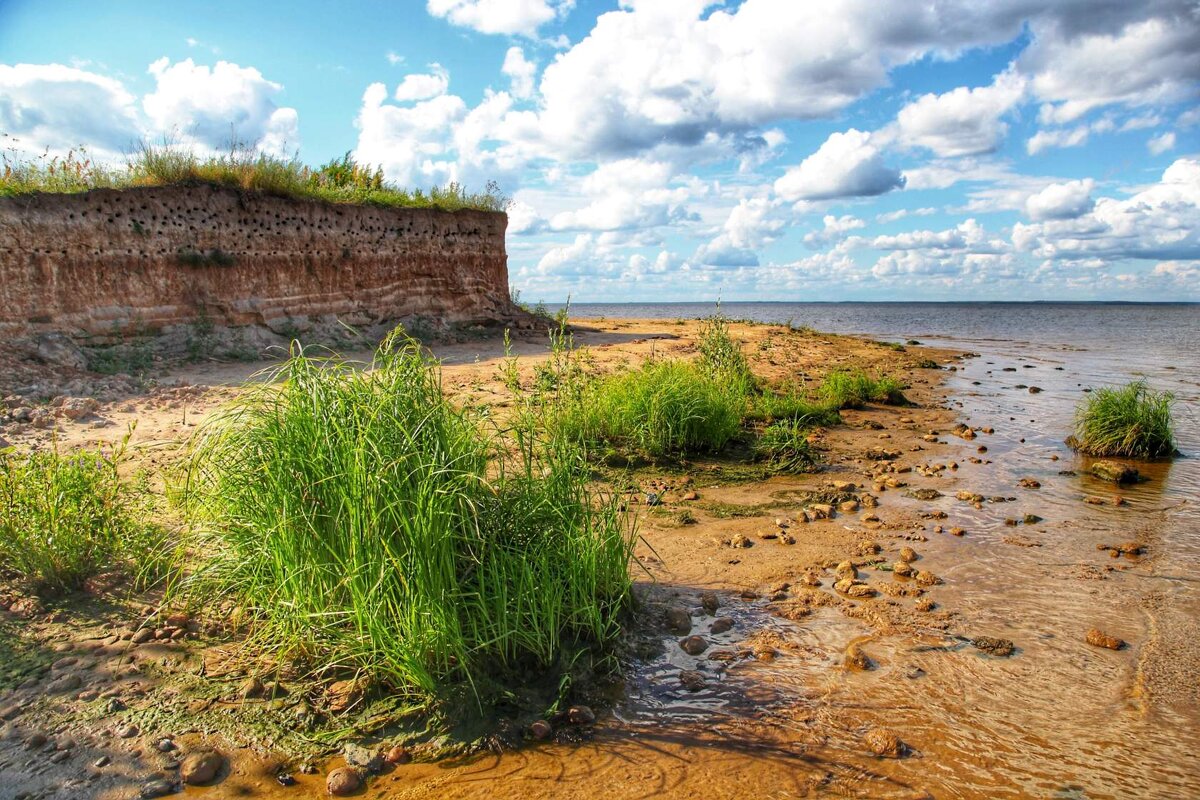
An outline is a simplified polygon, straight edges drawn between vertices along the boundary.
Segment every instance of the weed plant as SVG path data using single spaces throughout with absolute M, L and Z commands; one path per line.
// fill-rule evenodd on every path
M 249 611 L 252 639 L 262 646 L 313 665 L 361 671 L 400 689 L 428 696 L 467 684 L 480 696 L 559 668 L 587 649 L 603 651 L 619 631 L 619 616 L 630 595 L 629 561 L 633 535 L 613 499 L 592 494 L 580 452 L 567 441 L 542 436 L 533 413 L 514 419 L 516 453 L 442 396 L 439 371 L 415 341 L 396 333 L 382 344 L 367 370 L 336 357 L 317 359 L 297 349 L 277 373 L 278 385 L 260 384 L 201 429 L 189 460 L 182 500 L 194 527 L 190 550 L 203 561 L 175 590 L 201 603 L 236 603 Z
M 760 434 L 755 444 L 755 455 L 759 460 L 767 462 L 775 471 L 791 473 L 809 472 L 816 469 L 818 459 L 815 451 L 807 441 L 807 435 L 812 426 L 802 419 L 786 419 L 768 425 Z
M 169 143 L 158 145 L 143 143 L 121 168 L 95 163 L 82 148 L 57 156 L 26 157 L 14 149 L 0 157 L 0 197 L 42 192 L 71 193 L 100 188 L 125 188 L 137 186 L 166 186 L 207 183 L 288 197 L 315 199 L 333 203 L 363 204 L 390 207 L 434 208 L 451 211 L 466 209 L 504 211 L 509 203 L 493 182 L 482 193 L 472 193 L 457 182 L 425 191 L 401 188 L 385 180 L 381 169 L 356 163 L 349 153 L 316 169 L 305 165 L 297 159 L 263 153 L 235 142 L 224 154 L 204 158 L 182 146 Z
M 860 370 L 848 371 L 838 370 L 828 374 L 818 389 L 818 396 L 830 406 L 837 409 L 860 408 L 869 402 L 874 402 L 895 405 L 906 405 L 908 402 L 903 393 L 903 386 L 893 378 L 885 376 L 877 380 L 871 378 Z
M 1080 452 L 1095 456 L 1111 456 L 1147 459 L 1173 455 L 1176 451 L 1172 431 L 1171 408 L 1175 397 L 1170 393 L 1151 390 L 1144 381 L 1136 381 L 1120 387 L 1102 388 L 1093 391 L 1077 406 L 1073 437 L 1067 441 Z
M 836 425 L 842 421 L 837 406 L 826 402 L 816 402 L 795 391 L 778 392 L 767 390 L 759 393 L 752 398 L 747 413 L 747 420 L 761 422 L 794 421 L 809 427 Z
M 0 568 L 27 581 L 40 591 L 61 592 L 77 589 L 88 577 L 113 568 L 128 568 L 131 575 L 152 575 L 163 552 L 164 532 L 145 522 L 147 490 L 129 484 L 118 475 L 118 465 L 124 451 L 123 445 L 113 452 L 81 451 L 65 454 L 54 450 L 22 455 L 10 449 L 0 451 Z

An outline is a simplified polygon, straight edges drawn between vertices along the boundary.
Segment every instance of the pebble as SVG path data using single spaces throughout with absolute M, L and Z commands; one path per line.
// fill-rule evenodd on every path
M 715 635 L 729 631 L 735 626 L 732 618 L 726 616 L 716 618 L 711 625 L 710 632 Z
M 912 576 L 916 570 L 906 561 L 898 561 L 893 564 L 892 572 L 895 576 L 907 578 Z
M 1011 640 L 1000 638 L 981 636 L 973 639 L 972 644 L 978 649 L 991 655 L 999 657 L 1007 657 L 1012 655 L 1015 650 L 1015 645 Z
M 571 724 L 582 725 L 586 725 L 594 723 L 596 719 L 596 715 L 592 709 L 585 705 L 577 705 L 569 708 L 567 714 L 568 720 Z
M 188 754 L 182 761 L 180 767 L 180 775 L 183 782 L 189 785 L 202 785 L 212 782 L 225 765 L 226 759 L 222 754 L 215 750 L 205 750 Z
M 899 559 L 902 562 L 909 563 L 917 560 L 918 556 L 913 548 L 907 546 L 900 548 Z
M 687 653 L 693 656 L 697 656 L 701 654 L 707 649 L 708 645 L 707 641 L 702 637 L 698 635 L 693 635 L 685 638 L 680 641 L 680 647 Z
M 1086 642 L 1092 646 L 1116 650 L 1123 649 L 1127 644 L 1119 638 L 1109 635 L 1096 628 L 1089 630 L 1086 636 Z
M 942 580 L 932 573 L 924 570 L 918 570 L 915 575 L 915 581 L 918 585 L 926 587 L 941 584 Z
M 333 770 L 327 775 L 326 782 L 327 791 L 333 796 L 344 796 L 354 793 L 362 786 L 363 781 L 359 771 L 351 767 L 340 767 Z
M 666 609 L 665 614 L 666 624 L 669 629 L 677 633 L 685 634 L 690 633 L 692 626 L 691 618 L 686 608 L 679 606 L 671 606 Z
M 865 654 L 857 643 L 852 643 L 846 648 L 844 662 L 846 667 L 856 670 L 865 671 L 870 670 L 874 668 L 874 662 Z
M 532 737 L 537 740 L 546 740 L 552 735 L 553 731 L 551 724 L 545 720 L 537 720 L 530 725 L 529 732 Z
M 700 672 L 693 670 L 684 670 L 680 672 L 679 678 L 681 684 L 688 692 L 697 692 L 705 688 L 706 684 L 704 677 Z
M 701 603 L 704 610 L 710 615 L 714 615 L 721 605 L 718 595 L 714 592 L 704 592 L 701 597 Z
M 899 758 L 904 754 L 906 747 L 897 734 L 886 728 L 877 727 L 871 729 L 865 733 L 862 740 L 868 751 L 877 756 L 891 758 Z
M 388 763 L 399 765 L 412 762 L 412 754 L 407 748 L 401 745 L 395 745 L 388 750 L 384 757 Z M 531 725 L 531 733 L 535 733 L 535 738 L 546 738 L 545 736 L 537 737 L 535 730 L 540 723 L 549 728 L 549 723 L 539 720 Z M 548 730 L 546 736 L 549 736 Z
M 116 737 L 124 739 L 129 739 L 135 737 L 139 734 L 139 730 L 136 725 L 129 724 L 119 727 L 116 731 Z
M 165 780 L 154 780 L 143 785 L 139 793 L 141 798 L 153 798 L 162 797 L 173 793 L 177 790 L 174 784 Z

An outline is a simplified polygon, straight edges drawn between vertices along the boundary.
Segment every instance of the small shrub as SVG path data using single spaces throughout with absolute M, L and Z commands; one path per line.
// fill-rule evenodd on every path
M 700 368 L 716 379 L 733 384 L 734 388 L 739 389 L 744 393 L 749 393 L 754 387 L 756 383 L 748 362 L 738 343 L 733 339 L 729 331 L 728 320 L 719 313 L 701 321 L 698 343 Z
M 793 473 L 813 471 L 817 466 L 817 454 L 806 439 L 810 426 L 799 420 L 784 420 L 770 425 L 763 430 L 755 444 L 755 454 L 758 459 L 767 462 L 777 471 Z
M 1151 390 L 1144 381 L 1137 381 L 1121 387 L 1096 389 L 1081 402 L 1076 411 L 1073 436 L 1067 440 L 1070 445 L 1081 452 L 1091 455 L 1139 458 L 1154 458 L 1173 455 L 1176 451 L 1172 431 L 1171 409 L 1175 397 L 1170 393 Z
M 21 455 L 11 450 L 0 451 L 0 568 L 12 572 L 42 589 L 65 592 L 77 588 L 89 577 L 107 569 L 130 566 L 152 571 L 163 540 L 161 532 L 142 521 L 144 496 L 117 476 L 120 449 L 114 455 L 91 450 L 64 454 L 54 451 Z
M 832 407 L 840 409 L 847 408 L 860 408 L 868 402 L 875 402 L 894 405 L 904 405 L 908 402 L 903 393 L 903 386 L 893 378 L 886 376 L 876 381 L 860 370 L 850 371 L 839 370 L 829 373 L 818 389 L 819 396 Z

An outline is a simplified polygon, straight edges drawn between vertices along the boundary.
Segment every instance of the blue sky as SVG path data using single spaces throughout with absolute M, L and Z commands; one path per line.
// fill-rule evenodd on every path
M 1195 0 L 940 0 L 882 4 L 868 0 L 706 2 L 702 0 L 413 0 L 409 2 L 53 2 L 0 0 L 0 128 L 11 157 L 84 145 L 96 158 L 117 161 L 141 139 L 168 136 L 200 151 L 217 151 L 234 135 L 268 150 L 320 164 L 349 150 L 402 185 L 425 186 L 458 180 L 475 189 L 494 179 L 513 200 L 508 239 L 511 281 L 527 299 L 623 300 L 1058 299 L 1200 300 L 1200 11 Z

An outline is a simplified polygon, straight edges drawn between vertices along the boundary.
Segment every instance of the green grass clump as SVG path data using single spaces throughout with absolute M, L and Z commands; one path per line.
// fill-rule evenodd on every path
M 788 421 L 797 421 L 808 427 L 838 425 L 842 421 L 837 407 L 827 402 L 816 402 L 803 395 L 793 391 L 776 392 L 772 391 L 764 391 L 752 397 L 746 416 L 747 420 L 763 422 Z
M 454 685 L 470 685 L 477 694 L 554 670 L 585 649 L 611 644 L 631 590 L 628 569 L 633 534 L 614 501 L 592 495 L 581 455 L 562 440 L 521 443 L 519 459 L 442 396 L 439 373 L 414 340 L 393 336 L 383 343 L 366 371 L 338 358 L 318 360 L 297 352 L 279 371 L 280 385 L 260 385 L 201 429 L 191 457 L 182 499 L 195 528 L 191 549 L 203 562 L 178 588 L 198 602 L 235 602 L 250 612 L 253 638 L 264 646 L 312 664 L 359 670 L 402 689 L 430 695 Z
M 728 320 L 719 312 L 701 322 L 698 341 L 699 365 L 703 371 L 717 380 L 731 384 L 733 389 L 747 395 L 755 389 L 756 381 L 746 358 L 739 345 L 732 337 L 729 331 Z
M 0 452 L 0 568 L 32 583 L 38 590 L 67 591 L 79 588 L 88 577 L 113 568 L 127 568 L 144 575 L 161 552 L 162 532 L 144 522 L 142 496 L 119 477 L 117 470 L 120 452 L 111 455 L 96 451 L 82 451 L 65 454 L 53 451 L 21 455 L 10 449 Z
M 638 369 L 618 373 L 598 379 L 583 388 L 576 401 L 567 406 L 557 422 L 568 438 L 591 444 L 604 444 L 637 451 L 653 458 L 688 454 L 718 452 L 739 433 L 746 405 L 744 389 L 740 384 L 711 375 L 695 364 L 672 360 L 651 360 Z
M 99 188 L 126 188 L 138 186 L 166 186 L 207 183 L 295 198 L 315 199 L 333 203 L 362 204 L 389 207 L 434 208 L 451 211 L 466 209 L 504 212 L 509 203 L 493 182 L 481 193 L 470 192 L 457 182 L 425 191 L 404 189 L 386 181 L 380 168 L 358 164 L 349 153 L 318 168 L 309 167 L 295 158 L 285 158 L 260 152 L 235 143 L 227 153 L 203 158 L 185 147 L 171 144 L 155 145 L 143 143 L 121 169 L 94 163 L 82 148 L 60 156 L 25 157 L 14 151 L 0 157 L 0 197 L 42 192 L 73 193 Z
M 874 402 L 895 405 L 905 405 L 909 402 L 903 393 L 903 386 L 893 378 L 885 376 L 877 380 L 871 378 L 860 370 L 848 371 L 838 370 L 828 374 L 818 389 L 818 395 L 831 406 L 839 409 L 863 407 L 867 402 Z
M 1076 408 L 1074 435 L 1068 441 L 1076 449 L 1089 455 L 1140 458 L 1154 458 L 1173 455 L 1176 451 L 1172 432 L 1171 409 L 1174 399 L 1172 393 L 1152 391 L 1144 381 L 1136 381 L 1120 387 L 1095 389 Z
M 777 471 L 794 473 L 814 471 L 818 462 L 818 456 L 806 438 L 812 426 L 801 419 L 789 419 L 773 423 L 763 430 L 755 444 L 755 457 L 768 463 Z

